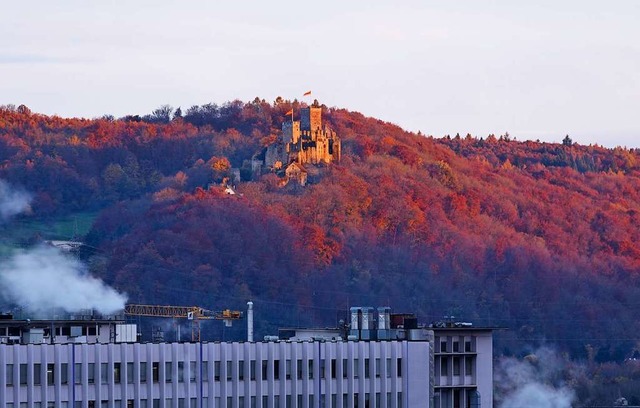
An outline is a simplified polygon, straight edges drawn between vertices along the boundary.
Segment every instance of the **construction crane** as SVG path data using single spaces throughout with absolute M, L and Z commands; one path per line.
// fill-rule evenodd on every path
M 214 311 L 195 306 L 169 306 L 155 305 L 133 304 L 126 304 L 124 311 L 124 315 L 175 318 L 185 318 L 192 321 L 192 341 L 200 342 L 200 320 L 224 320 L 225 326 L 230 327 L 233 321 L 242 318 L 242 312 L 233 310 L 226 309 L 221 311 Z

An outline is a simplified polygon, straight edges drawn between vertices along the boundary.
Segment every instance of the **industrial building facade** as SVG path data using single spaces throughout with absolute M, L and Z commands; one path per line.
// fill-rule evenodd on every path
M 248 314 L 248 342 L 140 342 L 136 325 L 117 317 L 97 319 L 92 316 L 77 316 L 67 320 L 29 320 L 0 315 L 0 408 L 349 408 L 469 408 L 492 407 L 492 329 L 473 327 L 470 323 L 442 322 L 420 327 L 414 314 L 392 314 L 388 308 L 353 307 L 350 311 L 350 320 L 336 328 L 314 329 L 281 329 L 278 336 L 266 336 L 263 341 L 253 341 L 252 313 Z
M 298 407 L 378 407 L 393 408 L 429 406 L 429 343 L 404 341 L 366 342 L 341 341 L 279 342 L 195 343 L 24 344 L 0 345 L 0 398 L 0 408 L 127 408 L 134 407 L 147 408 L 240 407 L 245 408 Z

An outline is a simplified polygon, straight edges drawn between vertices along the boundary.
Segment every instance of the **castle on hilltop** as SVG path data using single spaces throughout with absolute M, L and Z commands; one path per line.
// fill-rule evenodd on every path
M 287 121 L 282 124 L 282 130 L 279 140 L 267 147 L 264 153 L 264 163 L 265 167 L 278 171 L 284 168 L 287 174 L 293 173 L 297 174 L 305 172 L 304 164 L 328 164 L 340 161 L 341 151 L 340 139 L 332 129 L 322 122 L 322 108 L 318 106 L 301 107 L 299 121 Z
M 300 121 L 289 120 L 282 123 L 282 130 L 275 142 L 256 153 L 250 161 L 246 160 L 243 164 L 244 171 L 250 172 L 250 178 L 254 179 L 267 171 L 275 173 L 283 177 L 283 185 L 293 180 L 304 186 L 307 182 L 308 176 L 319 173 L 318 166 L 327 165 L 341 160 L 341 141 L 334 131 L 322 122 L 322 108 L 316 102 L 311 106 L 300 108 Z M 240 170 L 236 169 L 236 180 L 240 180 Z

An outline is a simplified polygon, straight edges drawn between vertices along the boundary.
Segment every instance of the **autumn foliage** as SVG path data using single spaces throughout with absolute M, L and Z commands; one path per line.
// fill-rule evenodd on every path
M 8 107 L 0 111 L 0 177 L 34 192 L 33 217 L 49 217 L 90 209 L 104 210 L 86 240 L 100 250 L 105 262 L 93 262 L 93 270 L 140 302 L 194 304 L 208 303 L 241 308 L 249 298 L 256 302 L 263 330 L 293 324 L 333 324 L 337 311 L 352 305 L 391 305 L 395 310 L 416 312 L 423 322 L 454 315 L 477 324 L 509 328 L 498 335 L 500 350 L 513 353 L 527 344 L 554 343 L 577 356 L 586 356 L 587 350 L 600 360 L 622 359 L 637 347 L 632 335 L 640 329 L 637 317 L 640 307 L 640 154 L 634 149 L 514 141 L 508 136 L 433 138 L 406 132 L 397 126 L 341 109 L 325 107 L 323 115 L 344 142 L 342 163 L 318 169 L 307 188 L 281 187 L 274 173 L 237 185 L 238 196 L 225 196 L 218 184 L 277 135 L 284 113 L 298 103 L 281 100 L 271 104 L 257 98 L 253 101 L 195 106 L 178 115 L 160 111 L 141 117 L 82 119 L 50 117 Z

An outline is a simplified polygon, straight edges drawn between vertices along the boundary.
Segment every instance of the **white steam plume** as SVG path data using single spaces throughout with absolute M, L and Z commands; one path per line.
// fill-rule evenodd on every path
M 11 217 L 16 215 L 28 209 L 31 201 L 31 195 L 24 191 L 18 189 L 12 188 L 9 184 L 2 180 L 0 180 L 0 223 L 7 221 Z
M 0 287 L 3 297 L 35 313 L 45 314 L 59 308 L 70 313 L 85 309 L 94 309 L 103 314 L 111 314 L 123 309 L 126 301 L 126 296 L 117 292 L 100 280 L 89 275 L 84 264 L 77 260 L 61 253 L 57 248 L 40 247 L 30 250 L 17 252 L 7 260 L 0 263 Z
M 499 408 L 571 408 L 575 395 L 572 389 L 566 386 L 563 378 L 565 367 L 560 357 L 551 349 L 544 347 L 522 360 L 514 358 L 504 358 L 497 364 L 494 379 L 494 383 L 496 387 L 496 397 Z

